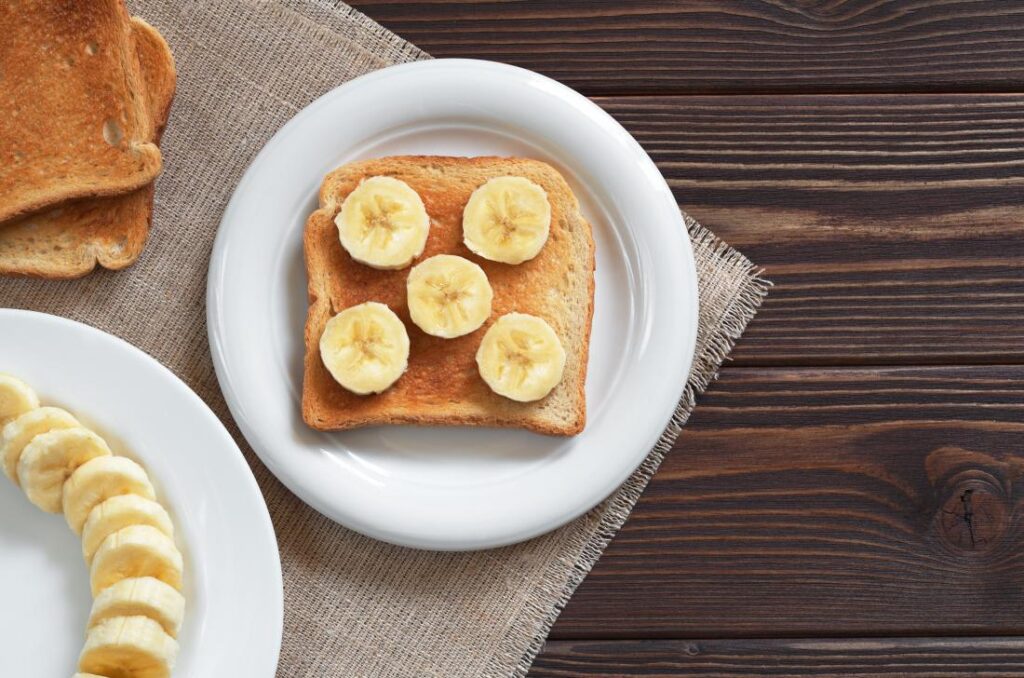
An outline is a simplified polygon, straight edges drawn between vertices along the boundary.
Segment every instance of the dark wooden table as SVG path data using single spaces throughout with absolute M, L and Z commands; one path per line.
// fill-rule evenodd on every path
M 593 97 L 631 131 L 655 160 L 687 211 L 765 268 L 776 286 L 628 522 L 561 616 L 530 676 L 1024 676 L 1024 474 L 1024 0 L 753 0 L 514 2 L 358 0 L 352 4 L 437 57 L 478 57 L 539 70 Z

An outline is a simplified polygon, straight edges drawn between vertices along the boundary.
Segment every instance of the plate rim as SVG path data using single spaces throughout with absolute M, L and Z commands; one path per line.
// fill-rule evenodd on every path
M 670 187 L 645 150 L 612 116 L 589 99 L 559 82 L 530 70 L 498 62 L 473 59 L 432 59 L 389 66 L 357 77 L 326 92 L 301 109 L 282 125 L 253 158 L 234 190 L 220 221 L 211 253 L 207 286 L 207 333 L 216 374 L 232 416 L 246 439 L 269 470 L 297 497 L 332 521 L 372 538 L 406 547 L 442 551 L 465 551 L 486 549 L 519 543 L 559 528 L 585 513 L 606 499 L 639 468 L 670 423 L 684 392 L 695 355 L 699 305 L 698 282 L 691 238 Z M 686 350 L 680 352 L 678 387 L 672 400 L 666 399 L 659 409 L 664 413 L 663 422 L 647 445 L 638 445 L 640 451 L 626 473 L 609 487 L 602 486 L 601 495 L 593 504 L 575 509 L 545 525 L 511 536 L 481 538 L 475 537 L 457 545 L 388 534 L 344 518 L 336 508 L 323 504 L 270 453 L 262 448 L 271 446 L 257 429 L 242 413 L 245 407 L 239 394 L 230 380 L 221 321 L 224 313 L 218 285 L 227 264 L 228 225 L 241 208 L 242 195 L 262 169 L 266 157 L 309 116 L 355 89 L 367 83 L 410 72 L 453 68 L 486 69 L 502 76 L 529 78 L 549 89 L 555 89 L 562 99 L 582 107 L 604 125 L 611 124 L 617 141 L 626 144 L 645 170 L 657 177 L 653 188 L 670 201 L 677 221 L 679 253 L 672 259 L 680 263 L 680 276 L 689 283 L 681 293 L 687 295 L 691 314 L 683 319 L 680 343 Z
M 48 322 L 93 336 L 100 342 L 106 342 L 116 347 L 118 352 L 125 352 L 133 354 L 177 386 L 175 390 L 192 403 L 213 424 L 214 428 L 223 439 L 228 450 L 234 452 L 226 455 L 236 465 L 243 491 L 255 498 L 262 509 L 253 517 L 270 537 L 274 556 L 269 563 L 272 579 L 281 585 L 274 588 L 270 603 L 272 618 L 272 635 L 275 639 L 268 658 L 268 675 L 274 675 L 278 669 L 284 629 L 284 582 L 280 554 L 280 545 L 269 512 L 269 508 L 249 464 L 241 450 L 223 422 L 199 395 L 169 368 L 147 352 L 118 336 L 83 322 L 62 316 L 28 309 L 10 308 L 0 308 L 0 320 L 9 315 L 15 320 L 28 318 L 27 322 Z

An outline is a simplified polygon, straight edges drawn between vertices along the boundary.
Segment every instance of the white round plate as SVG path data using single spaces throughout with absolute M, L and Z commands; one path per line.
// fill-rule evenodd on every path
M 238 424 L 263 461 L 295 494 L 328 517 L 372 537 L 407 546 L 440 550 L 478 549 L 514 543 L 549 531 L 585 512 L 615 490 L 641 462 L 667 424 L 687 378 L 695 344 L 698 299 L 695 270 L 688 235 L 671 192 L 650 158 L 622 127 L 591 101 L 551 79 L 516 67 L 472 60 L 436 60 L 390 67 L 344 84 L 300 111 L 261 151 L 240 183 L 224 215 L 210 264 L 207 325 L 219 381 Z M 387 426 L 326 434 L 309 430 L 300 417 L 304 323 L 308 307 L 301 237 L 306 217 L 315 209 L 320 182 L 327 172 L 348 161 L 399 154 L 528 156 L 550 162 L 566 176 L 594 230 L 597 261 L 595 310 L 587 383 L 588 424 L 582 435 L 558 438 L 511 430 Z
M 23 379 L 36 389 L 43 404 L 63 407 L 107 439 L 115 453 L 135 458 L 148 469 L 160 499 L 171 513 L 185 561 L 186 617 L 179 638 L 180 652 L 173 676 L 195 678 L 235 676 L 274 678 L 282 632 L 282 578 L 276 541 L 265 503 L 243 455 L 219 420 L 187 386 L 154 359 L 119 339 L 74 321 L 32 312 L 0 309 L 0 370 Z M 78 538 L 69 530 L 62 516 L 40 512 L 10 481 L 0 477 L 0 676 L 67 676 L 74 673 L 91 604 L 88 575 Z

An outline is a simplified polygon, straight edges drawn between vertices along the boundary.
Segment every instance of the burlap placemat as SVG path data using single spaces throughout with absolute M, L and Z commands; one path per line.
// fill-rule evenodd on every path
M 292 115 L 322 93 L 362 73 L 428 56 L 342 3 L 325 0 L 133 0 L 130 9 L 159 28 L 174 49 L 179 71 L 178 93 L 163 144 L 166 166 L 158 186 L 152 234 L 146 251 L 136 266 L 122 273 L 99 272 L 76 282 L 0 279 L 0 306 L 37 310 L 73 318 L 122 337 L 159 359 L 193 388 L 228 425 L 248 459 L 267 500 L 279 540 L 284 576 L 285 628 L 278 676 L 504 677 L 525 675 L 560 610 L 623 522 L 691 412 L 695 395 L 703 390 L 759 305 L 767 287 L 748 260 L 687 217 L 699 273 L 701 311 L 697 355 L 687 388 L 672 423 L 640 469 L 608 500 L 568 526 L 522 545 L 472 554 L 431 553 L 402 549 L 368 539 L 332 523 L 296 499 L 259 462 L 232 422 L 216 381 L 207 344 L 204 301 L 208 259 L 219 220 L 234 187 L 258 150 Z

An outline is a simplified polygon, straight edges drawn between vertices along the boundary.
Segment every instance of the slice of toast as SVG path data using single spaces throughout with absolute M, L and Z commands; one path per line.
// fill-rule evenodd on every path
M 121 194 L 152 182 L 161 169 L 161 156 L 146 123 L 147 113 L 130 20 L 122 0 L 5 0 L 0 3 L 0 24 L 3 28 L 0 55 L 0 222 L 78 197 Z
M 327 174 L 319 194 L 320 207 L 308 219 L 303 237 L 308 278 L 309 310 L 306 325 L 302 412 L 305 423 L 319 430 L 337 430 L 379 424 L 462 425 L 522 428 L 550 435 L 573 435 L 582 431 L 585 423 L 585 384 L 594 293 L 594 246 L 590 226 L 580 212 L 577 199 L 560 173 L 545 163 L 523 158 L 407 156 L 350 163 Z M 432 223 L 424 252 L 414 263 L 440 253 L 456 254 L 478 263 L 486 273 L 494 292 L 492 315 L 481 329 L 453 340 L 428 336 L 409 320 L 405 286 L 409 268 L 393 271 L 377 270 L 354 261 L 341 246 L 334 220 L 346 196 L 365 178 L 377 175 L 391 176 L 404 181 L 420 194 Z M 319 339 L 328 320 L 343 309 L 367 301 L 385 302 L 405 323 L 411 342 L 408 371 L 390 388 L 379 395 L 357 396 L 338 385 L 324 366 L 319 353 Z M 536 258 L 516 266 L 488 261 L 471 253 L 462 242 L 462 214 L 471 192 L 491 178 L 506 175 L 524 176 L 545 188 L 553 211 L 549 240 Z M 545 318 L 558 335 L 567 354 L 563 380 L 547 397 L 532 403 L 518 403 L 493 393 L 480 376 L 474 357 L 484 333 L 498 317 L 513 310 Z
M 153 196 L 153 184 L 123 195 L 104 198 L 87 198 L 58 205 L 43 212 L 22 217 L 0 224 L 0 274 L 31 275 L 48 278 L 73 278 L 88 274 L 98 264 L 109 269 L 121 269 L 133 264 L 143 250 L 148 234 Z M 146 114 L 140 123 L 155 143 L 160 139 L 175 92 L 176 74 L 173 58 L 167 43 L 154 28 L 139 18 L 132 18 L 132 29 L 144 83 L 142 94 L 146 100 Z

